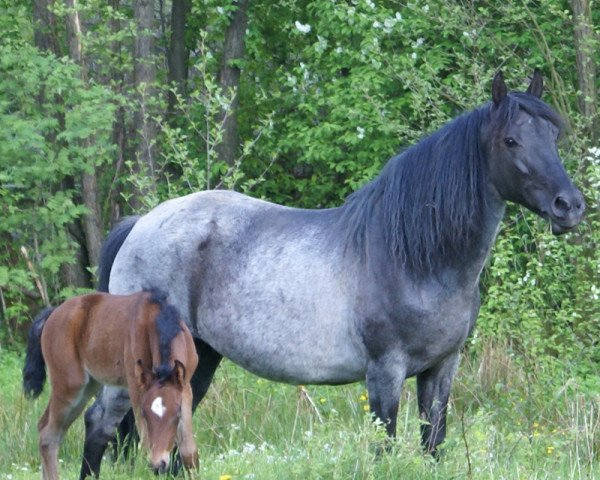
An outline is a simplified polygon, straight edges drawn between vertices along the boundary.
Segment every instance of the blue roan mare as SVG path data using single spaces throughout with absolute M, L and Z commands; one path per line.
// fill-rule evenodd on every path
M 389 435 L 394 436 L 400 395 L 405 378 L 416 375 L 424 448 L 433 454 L 445 435 L 446 407 L 461 348 L 474 326 L 480 304 L 478 282 L 508 201 L 517 202 L 550 221 L 555 235 L 571 230 L 580 222 L 585 207 L 581 193 L 571 184 L 558 156 L 556 142 L 562 126 L 559 116 L 541 100 L 542 76 L 536 72 L 526 93 L 509 93 L 500 73 L 494 77 L 491 102 L 457 118 L 406 151 L 391 159 L 377 178 L 351 195 L 341 207 L 319 210 L 288 208 L 230 191 L 205 191 L 167 201 L 142 217 L 128 218 L 114 229 L 105 242 L 100 268 L 101 280 L 111 293 L 126 294 L 152 284 L 168 292 L 170 302 L 179 308 L 195 338 L 201 362 L 192 379 L 195 405 L 202 399 L 223 356 L 263 378 L 294 384 L 342 384 L 366 379 L 371 411 L 385 423 Z M 130 404 L 124 391 L 106 387 L 87 413 L 83 475 L 99 470 L 101 454 Z

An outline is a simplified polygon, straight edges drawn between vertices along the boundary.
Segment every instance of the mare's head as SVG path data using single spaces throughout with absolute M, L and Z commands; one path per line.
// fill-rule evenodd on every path
M 177 431 L 181 414 L 182 396 L 185 378 L 185 366 L 180 362 L 176 360 L 173 368 L 168 371 L 152 371 L 143 366 L 139 359 L 136 365 L 136 376 L 140 390 L 140 407 L 142 419 L 145 425 L 148 438 L 150 465 L 155 473 L 166 473 L 169 465 L 170 455 L 176 440 Z
M 571 230 L 581 221 L 585 207 L 582 194 L 572 183 L 565 171 L 558 154 L 557 143 L 562 127 L 561 119 L 550 107 L 541 100 L 543 85 L 541 74 L 536 71 L 529 87 L 525 93 L 508 92 L 501 73 L 496 74 L 492 88 L 492 102 L 490 108 L 490 122 L 483 132 L 482 140 L 486 148 L 489 161 L 490 182 L 501 198 L 521 204 L 542 217 L 550 221 L 553 234 L 560 234 Z

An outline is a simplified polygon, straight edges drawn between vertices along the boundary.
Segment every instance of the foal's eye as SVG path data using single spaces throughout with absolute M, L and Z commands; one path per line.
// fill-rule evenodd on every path
M 513 147 L 517 145 L 517 142 L 511 137 L 508 137 L 504 138 L 504 143 L 509 147 Z

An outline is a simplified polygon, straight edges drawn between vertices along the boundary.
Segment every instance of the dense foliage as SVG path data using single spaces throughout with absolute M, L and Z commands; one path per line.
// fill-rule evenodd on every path
M 580 115 L 573 16 L 568 2 L 549 0 L 533 2 L 370 1 L 302 0 L 255 1 L 249 5 L 244 57 L 234 61 L 241 72 L 238 115 L 240 145 L 238 159 L 231 165 L 219 159 L 217 148 L 224 131 L 218 112 L 231 107 L 232 93 L 219 87 L 219 68 L 226 30 L 236 6 L 228 0 L 192 0 L 184 40 L 190 52 L 186 89 L 178 92 L 174 112 L 167 112 L 168 77 L 165 56 L 171 34 L 166 20 L 171 2 L 157 2 L 154 61 L 157 72 L 152 98 L 142 104 L 134 77 L 136 26 L 131 2 L 84 0 L 78 6 L 85 30 L 82 41 L 87 60 L 83 68 L 68 58 L 66 40 L 68 10 L 59 3 L 48 2 L 56 18 L 52 29 L 62 51 L 52 52 L 34 47 L 35 25 L 29 3 L 0 1 L 0 193 L 2 200 L 0 267 L 0 341 L 5 345 L 17 327 L 27 322 L 47 294 L 54 303 L 87 284 L 69 284 L 64 265 L 82 263 L 92 273 L 94 269 L 81 253 L 77 224 L 88 211 L 81 199 L 81 174 L 89 170 L 98 174 L 99 202 L 105 232 L 117 215 L 147 209 L 161 200 L 205 188 L 233 188 L 286 205 L 321 208 L 340 204 L 347 195 L 375 175 L 390 156 L 463 111 L 488 101 L 493 72 L 501 68 L 513 89 L 522 89 L 535 66 L 542 69 L 546 79 L 546 98 L 569 121 L 570 131 L 560 148 L 568 170 L 585 193 L 588 216 L 577 232 L 556 239 L 542 220 L 511 205 L 483 279 L 484 303 L 470 351 L 477 355 L 490 340 L 506 347 L 508 354 L 546 364 L 549 379 L 568 364 L 590 390 L 600 386 L 596 373 L 600 359 L 600 260 L 597 246 L 600 239 L 600 150 L 591 119 Z M 159 127 L 152 143 L 157 152 L 153 179 L 137 168 L 134 113 L 139 111 Z M 592 46 L 597 46 L 600 9 L 592 9 Z M 135 191 L 147 191 L 141 206 L 131 201 Z

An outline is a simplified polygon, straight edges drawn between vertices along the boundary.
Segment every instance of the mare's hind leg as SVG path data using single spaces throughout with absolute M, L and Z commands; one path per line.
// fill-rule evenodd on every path
M 193 412 L 206 394 L 214 376 L 214 374 L 222 359 L 222 355 L 215 351 L 210 345 L 199 339 L 195 338 L 194 341 L 199 359 L 199 363 L 190 381 L 193 394 L 192 411 Z
M 425 450 L 437 458 L 438 454 L 437 447 L 444 439 L 446 435 L 446 420 L 447 406 L 453 378 L 458 367 L 459 353 L 455 352 L 434 367 L 417 375 L 417 393 L 420 416 L 424 422 L 421 426 L 422 443 Z
M 129 396 L 126 388 L 105 386 L 94 403 L 85 413 L 85 440 L 80 480 L 93 475 L 97 477 L 99 474 L 102 457 L 109 442 L 114 439 L 117 426 L 130 408 Z

